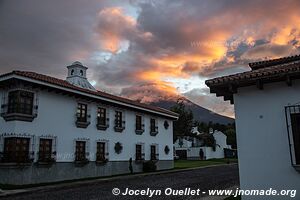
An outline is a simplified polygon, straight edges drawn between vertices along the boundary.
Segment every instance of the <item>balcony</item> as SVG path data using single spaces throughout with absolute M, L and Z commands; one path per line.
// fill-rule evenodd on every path
M 98 121 L 97 125 L 97 129 L 100 130 L 106 130 L 109 126 L 109 118 L 106 118 L 106 121 L 105 121 L 101 123 L 101 122 L 98 118 L 97 122 Z
M 8 110 L 8 104 L 4 104 L 2 105 L 1 106 L 1 116 L 3 117 L 5 121 L 12 121 L 16 120 L 17 121 L 21 121 L 32 122 L 37 116 L 38 107 L 37 105 L 32 107 L 32 111 L 30 112 L 25 112 L 25 110 L 23 109 L 15 109 L 11 111 Z
M 137 135 L 142 135 L 145 130 L 144 129 L 144 124 L 142 124 L 141 127 L 137 127 L 136 125 L 136 129 L 135 132 Z
M 89 126 L 90 122 L 88 119 L 90 118 L 90 115 L 88 115 L 85 117 L 80 117 L 77 113 L 76 116 L 76 123 L 75 121 L 76 127 L 81 128 L 87 128 Z
M 116 121 L 115 120 L 115 124 L 114 128 L 115 132 L 122 132 L 125 128 L 125 121 L 122 121 L 121 127 L 120 124 Z
M 158 133 L 158 126 L 154 126 L 156 127 L 150 127 L 150 135 L 152 136 L 156 136 Z

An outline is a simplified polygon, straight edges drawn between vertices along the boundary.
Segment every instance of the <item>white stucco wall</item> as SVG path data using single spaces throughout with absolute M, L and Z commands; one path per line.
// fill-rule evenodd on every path
M 230 148 L 226 141 L 227 140 L 227 136 L 223 133 L 220 131 L 216 131 L 218 130 L 214 131 L 213 135 L 216 141 L 217 146 L 215 151 L 210 147 L 199 147 L 201 146 L 192 147 L 192 142 L 191 142 L 186 139 L 182 139 L 183 144 L 181 147 L 179 144 L 180 139 L 177 139 L 174 144 L 175 150 L 187 150 L 187 159 L 198 159 L 200 158 L 199 153 L 200 149 L 202 149 L 204 153 L 205 158 L 207 159 L 220 158 L 224 158 L 224 148 Z
M 185 139 L 177 139 L 174 144 L 175 149 L 184 149 L 188 148 L 192 146 L 192 142 Z M 182 145 L 178 144 L 181 142 L 179 141 L 182 141 Z
M 216 141 L 216 143 L 219 147 L 223 149 L 224 148 L 228 148 L 231 146 L 227 145 L 227 136 L 223 133 L 220 131 L 216 131 L 218 130 L 214 131 L 213 135 Z
M 290 157 L 287 129 L 285 114 L 285 106 L 295 104 L 300 102 L 300 81 L 294 82 L 292 87 L 288 87 L 284 82 L 268 84 L 264 84 L 264 90 L 258 90 L 255 86 L 238 89 L 238 93 L 234 95 L 236 121 L 238 153 L 239 159 L 240 183 L 242 189 L 267 189 L 271 188 L 279 190 L 286 189 L 297 189 L 300 193 L 300 174 L 292 167 Z M 267 197 L 254 197 L 243 197 L 243 200 L 264 199 Z M 267 199 L 291 199 L 285 196 L 272 196 Z M 300 199 L 300 194 L 295 199 Z
M 221 148 L 217 146 L 216 149 L 216 151 L 213 151 L 212 147 L 194 147 L 188 148 L 187 153 L 187 157 L 193 159 L 200 159 L 200 154 L 199 156 L 200 149 L 202 149 L 204 153 L 204 156 L 206 160 L 209 159 L 220 158 L 224 158 L 224 152 L 223 148 Z
M 158 144 L 159 160 L 173 160 L 173 126 L 171 120 L 167 120 L 169 123 L 169 128 L 165 130 L 164 125 L 165 118 L 159 117 L 155 117 L 158 121 L 158 134 L 155 136 L 150 136 L 150 115 L 144 114 L 145 132 L 141 135 L 137 135 L 135 132 L 135 116 L 137 112 L 129 110 L 124 110 L 126 124 L 123 132 L 114 132 L 115 109 L 119 108 L 109 107 L 109 128 L 104 131 L 96 129 L 97 104 L 93 103 L 88 103 L 88 108 L 90 111 L 91 119 L 91 124 L 86 128 L 77 128 L 75 124 L 75 117 L 77 106 L 77 100 L 73 97 L 65 96 L 53 92 L 43 91 L 39 91 L 39 99 L 38 116 L 32 122 L 12 121 L 7 122 L 0 116 L 0 134 L 7 133 L 15 133 L 20 134 L 27 133 L 35 136 L 35 152 L 38 152 L 38 136 L 46 135 L 57 136 L 57 143 L 56 147 L 57 155 L 57 162 L 71 162 L 75 160 L 72 157 L 67 155 L 73 155 L 75 151 L 74 139 L 79 138 L 89 138 L 89 146 L 90 160 L 95 161 L 96 145 L 96 141 L 100 139 L 104 139 L 109 141 L 109 161 L 128 161 L 131 156 L 135 160 L 135 143 L 145 143 L 145 159 L 150 160 L 150 144 Z M 116 154 L 114 150 L 114 146 L 117 141 L 123 144 L 123 150 L 121 154 Z M 164 150 L 164 149 L 167 144 L 170 150 L 169 154 L 167 155 Z

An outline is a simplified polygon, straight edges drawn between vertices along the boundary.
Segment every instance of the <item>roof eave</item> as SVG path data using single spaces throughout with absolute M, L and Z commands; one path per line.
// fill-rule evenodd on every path
M 75 93 L 80 95 L 87 96 L 92 98 L 110 102 L 112 103 L 119 104 L 123 106 L 129 107 L 143 111 L 156 114 L 162 116 L 170 118 L 173 120 L 178 120 L 179 117 L 177 113 L 172 113 L 169 114 L 153 110 L 145 108 L 138 106 L 133 105 L 115 100 L 91 94 L 73 89 L 60 86 L 54 84 L 48 83 L 30 78 L 15 74 L 14 72 L 9 72 L 11 73 L 4 74 L 0 76 L 0 82 L 14 78 L 42 85 L 69 92 Z

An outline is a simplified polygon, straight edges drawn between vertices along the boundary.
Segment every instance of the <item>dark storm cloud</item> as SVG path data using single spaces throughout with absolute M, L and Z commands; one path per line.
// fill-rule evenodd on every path
M 299 53 L 300 29 L 300 2 L 296 0 L 281 1 L 277 0 L 271 1 L 205 0 L 201 1 L 197 0 L 141 0 L 113 1 L 95 0 L 89 1 L 77 0 L 73 1 L 61 0 L 48 1 L 30 0 L 25 1 L 9 0 L 0 2 L 0 73 L 14 69 L 31 70 L 64 78 L 65 66 L 76 60 L 82 61 L 90 67 L 89 74 L 92 79 L 96 81 L 99 88 L 114 92 L 121 92 L 128 97 L 140 97 L 144 90 L 156 93 L 159 99 L 164 92 L 168 96 L 172 96 L 176 88 L 173 84 L 172 79 L 186 79 L 197 76 L 203 79 L 233 72 L 245 70 L 248 62 Z M 221 110 L 212 104 L 218 103 L 222 106 L 222 101 L 209 103 L 212 96 L 200 97 L 200 92 L 193 90 L 185 95 L 195 99 L 199 96 L 199 105 L 203 101 L 206 107 Z M 102 53 L 105 53 L 106 58 L 103 62 Z
M 84 1 L 58 1 L 60 0 L 48 1 L 31 0 L 23 1 L 10 0 L 8 1 L 2 1 L 0 5 L 0 71 L 2 72 L 14 69 L 33 70 L 40 72 L 48 73 L 57 75 L 65 71 L 64 67 L 75 59 L 84 59 L 89 51 L 93 51 L 94 47 L 91 37 L 91 27 L 97 11 L 101 8 L 101 4 L 94 1 L 89 1 L 88 7 Z
M 127 53 L 131 57 L 138 57 L 142 56 L 149 57 L 147 64 L 147 59 L 140 65 L 135 62 L 131 64 L 127 62 L 123 69 L 125 71 L 130 68 L 130 72 L 134 67 L 138 71 L 143 67 L 146 71 L 150 68 L 158 69 L 153 62 L 153 58 L 163 60 L 174 60 L 178 59 L 178 71 L 181 67 L 183 73 L 193 71 L 205 75 L 206 71 L 219 71 L 231 67 L 244 65 L 251 59 L 241 56 L 254 47 L 261 45 L 261 40 L 270 43 L 270 38 L 274 33 L 275 24 L 278 25 L 294 18 L 289 15 L 283 15 L 282 11 L 289 9 L 291 13 L 296 13 L 300 5 L 295 1 L 290 1 L 288 6 L 280 1 L 273 1 L 271 6 L 269 2 L 253 1 L 234 1 L 229 1 L 151 1 L 152 4 L 146 3 L 139 4 L 140 12 L 135 26 L 130 28 L 135 30 L 130 32 L 131 36 L 122 35 L 123 39 L 129 40 L 131 45 Z M 224 48 L 222 44 L 227 42 L 234 38 L 242 38 L 246 39 L 250 36 L 254 37 L 255 45 L 250 45 L 240 40 L 235 48 Z M 151 38 L 148 42 L 135 35 L 143 33 L 151 33 Z M 191 43 L 192 41 L 199 42 L 198 46 L 192 48 Z M 292 52 L 282 51 L 280 55 L 288 55 Z M 202 63 L 201 60 L 211 60 L 211 63 Z M 270 9 L 264 9 L 267 5 Z M 228 56 L 234 60 L 227 59 Z M 110 63 L 103 65 L 105 66 L 110 65 Z M 126 23 L 122 26 L 126 28 Z M 213 43 L 210 47 L 209 42 Z

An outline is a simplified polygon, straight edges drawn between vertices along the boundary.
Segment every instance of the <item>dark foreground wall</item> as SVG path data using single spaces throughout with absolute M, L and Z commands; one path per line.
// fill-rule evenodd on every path
M 69 162 L 63 163 L 56 163 L 51 166 L 41 166 L 34 164 L 27 166 L 0 166 L 0 184 L 12 184 L 16 185 L 31 184 L 60 181 L 76 179 L 89 178 L 94 177 L 109 176 L 113 175 L 130 173 L 128 161 L 110 161 L 103 165 L 98 165 L 94 162 L 90 162 L 83 166 L 77 166 L 73 163 Z M 156 163 L 158 171 L 159 170 L 171 169 L 175 166 L 173 160 L 161 160 Z M 133 168 L 133 172 L 142 172 L 142 164 L 138 164 L 133 161 L 132 164 Z

